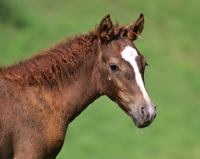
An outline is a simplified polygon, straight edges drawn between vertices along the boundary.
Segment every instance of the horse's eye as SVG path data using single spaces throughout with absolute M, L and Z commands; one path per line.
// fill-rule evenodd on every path
M 119 70 L 118 66 L 114 63 L 110 63 L 109 65 L 111 70 L 114 72 L 120 71 Z

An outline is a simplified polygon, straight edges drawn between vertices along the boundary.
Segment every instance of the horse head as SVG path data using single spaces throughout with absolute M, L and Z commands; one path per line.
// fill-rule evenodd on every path
M 118 24 L 114 25 L 110 19 L 109 15 L 105 16 L 100 23 L 98 29 L 98 46 L 100 54 L 100 60 L 101 84 L 102 82 L 101 88 L 102 92 L 106 95 L 112 100 L 116 102 L 130 117 L 131 115 L 136 127 L 140 128 L 148 126 L 154 119 L 156 115 L 155 105 L 152 102 L 147 93 L 144 82 L 144 74 L 147 63 L 143 55 L 141 54 L 133 43 L 141 34 L 144 26 L 144 17 L 142 13 L 137 20 L 132 24 L 119 26 Z

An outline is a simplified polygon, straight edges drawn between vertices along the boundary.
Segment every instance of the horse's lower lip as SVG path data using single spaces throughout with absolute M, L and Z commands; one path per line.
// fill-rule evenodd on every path
M 135 126 L 138 128 L 144 128 L 150 125 L 150 123 L 154 120 L 148 121 L 150 122 L 145 122 L 141 124 L 140 124 L 136 118 L 134 116 L 131 111 L 125 111 L 127 115 L 131 117 L 133 121 Z
M 136 127 L 141 128 L 141 124 L 139 124 L 134 116 L 133 115 L 131 116 L 134 123 Z
M 133 116 L 131 112 L 126 112 L 128 116 L 130 116 L 132 119 L 136 127 L 141 128 L 142 127 L 141 124 L 138 123 L 136 118 Z
M 134 123 L 137 128 L 144 128 L 150 125 L 151 122 L 147 122 L 147 123 L 140 124 L 134 116 L 133 115 L 131 116 Z

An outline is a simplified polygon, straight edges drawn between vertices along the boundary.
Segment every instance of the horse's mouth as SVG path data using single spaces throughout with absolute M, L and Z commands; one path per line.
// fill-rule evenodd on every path
M 133 115 L 132 117 L 132 121 L 133 119 L 134 125 L 138 128 L 144 128 L 150 125 L 152 123 L 150 122 L 146 122 L 142 124 L 141 125 Z
M 136 119 L 132 113 L 128 112 L 126 112 L 127 115 L 131 117 L 133 121 L 135 126 L 138 128 L 144 128 L 150 125 L 152 121 L 142 122 L 144 123 L 139 123 L 137 119 Z
M 134 123 L 134 125 L 138 128 L 144 128 L 149 126 L 152 122 L 154 118 L 150 120 L 141 118 L 140 120 L 136 118 L 132 112 L 130 111 L 132 110 L 126 110 L 125 107 L 124 107 L 121 105 L 119 105 L 122 110 L 129 116 L 131 117 Z

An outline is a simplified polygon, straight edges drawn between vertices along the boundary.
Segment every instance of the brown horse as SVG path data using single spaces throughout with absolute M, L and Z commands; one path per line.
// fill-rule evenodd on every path
M 142 14 L 133 24 L 127 25 L 112 24 L 109 14 L 103 18 L 99 25 L 95 29 L 87 34 L 77 36 L 73 38 L 61 41 L 52 47 L 26 60 L 10 66 L 0 68 L 0 158 L 3 159 L 52 159 L 56 157 L 62 147 L 68 126 L 87 106 L 102 95 L 106 95 L 112 100 L 116 102 L 133 120 L 136 126 L 140 128 L 148 126 L 155 119 L 155 106 L 151 101 L 146 91 L 144 84 L 144 71 L 147 64 L 144 57 L 139 52 L 132 42 L 138 38 L 143 30 L 144 22 L 144 18 Z

